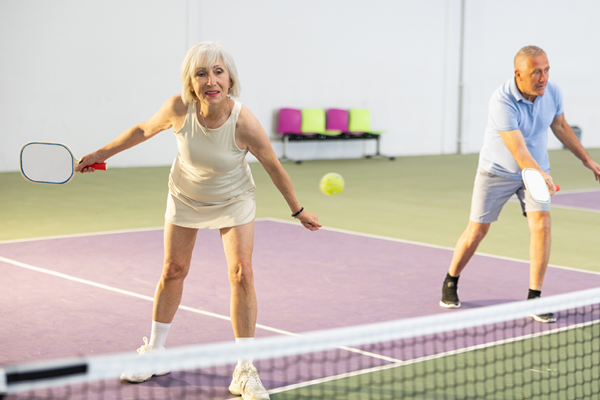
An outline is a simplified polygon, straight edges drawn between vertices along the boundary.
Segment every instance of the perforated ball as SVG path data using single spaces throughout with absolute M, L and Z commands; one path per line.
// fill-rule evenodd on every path
M 341 193 L 344 187 L 344 179 L 340 174 L 336 173 L 328 173 L 321 178 L 320 184 L 320 188 L 323 193 L 327 195 L 337 195 Z

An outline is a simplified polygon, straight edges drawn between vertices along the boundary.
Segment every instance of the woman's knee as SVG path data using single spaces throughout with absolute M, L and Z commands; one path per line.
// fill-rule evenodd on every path
M 168 281 L 183 280 L 187 275 L 189 271 L 189 265 L 185 265 L 173 262 L 174 261 L 165 261 L 164 264 L 162 274 L 162 281 Z
M 253 285 L 253 275 L 252 266 L 251 262 L 239 262 L 229 268 L 229 280 L 232 285 L 241 286 L 247 287 Z

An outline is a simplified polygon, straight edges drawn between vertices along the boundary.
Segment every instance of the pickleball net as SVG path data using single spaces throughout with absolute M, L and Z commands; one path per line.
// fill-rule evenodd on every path
M 281 336 L 256 339 L 252 345 L 240 345 L 230 342 L 167 349 L 165 353 L 138 357 L 135 353 L 102 355 L 57 361 L 5 366 L 0 373 L 0 390 L 5 400 L 24 399 L 226 399 L 236 398 L 227 391 L 236 360 L 252 357 L 261 379 L 273 399 L 523 399 L 596 399 L 600 394 L 600 288 L 545 298 L 443 313 L 429 316 L 307 333 L 295 336 Z M 141 384 L 120 383 L 119 376 L 123 371 L 172 370 L 172 372 Z M 558 318 L 557 324 L 543 324 L 533 321 L 530 315 L 554 312 Z

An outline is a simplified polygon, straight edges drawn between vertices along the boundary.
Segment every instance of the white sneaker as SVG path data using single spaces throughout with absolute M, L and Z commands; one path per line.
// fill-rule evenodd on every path
M 229 390 L 232 394 L 242 396 L 243 400 L 269 400 L 270 398 L 259 377 L 256 368 L 251 363 L 247 363 L 240 366 L 238 365 L 234 371 L 232 381 Z
M 139 383 L 144 382 L 148 380 L 153 376 L 159 376 L 168 374 L 170 371 L 166 370 L 153 373 L 147 372 L 127 373 L 123 373 L 120 377 L 121 380 L 133 383 Z M 137 349 L 139 356 L 143 356 L 144 354 L 157 352 L 160 351 L 164 351 L 164 347 L 162 350 L 156 350 L 148 344 L 148 340 L 147 337 L 143 337 L 144 345 Z

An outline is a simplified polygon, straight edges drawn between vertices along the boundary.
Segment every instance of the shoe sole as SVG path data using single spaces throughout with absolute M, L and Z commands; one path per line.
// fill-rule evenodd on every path
M 461 307 L 461 303 L 450 303 L 452 304 L 445 303 L 442 301 L 440 301 L 439 305 L 444 308 L 451 309 L 456 309 Z
M 240 388 L 230 385 L 228 389 L 230 393 L 236 396 L 242 396 L 243 399 L 243 396 L 242 391 Z M 266 397 L 269 398 L 271 398 L 270 397 Z M 266 395 L 268 396 L 268 394 Z
M 544 319 L 539 317 L 539 316 L 534 315 L 530 316 L 536 321 L 542 323 L 553 323 L 557 321 L 557 319 L 556 318 L 548 319 Z
M 152 375 L 146 379 L 135 380 L 131 380 L 124 377 L 120 377 L 120 380 L 124 382 L 133 383 L 142 383 L 147 381 L 151 379 L 152 377 L 157 376 L 162 376 L 166 375 L 170 373 L 170 371 L 166 371 L 168 372 L 163 372 L 157 373 Z
M 229 391 L 232 395 L 237 396 L 242 396 L 242 399 L 244 399 L 243 394 L 241 393 L 239 393 L 233 390 L 229 389 Z M 269 398 L 271 397 L 267 397 L 267 399 Z

